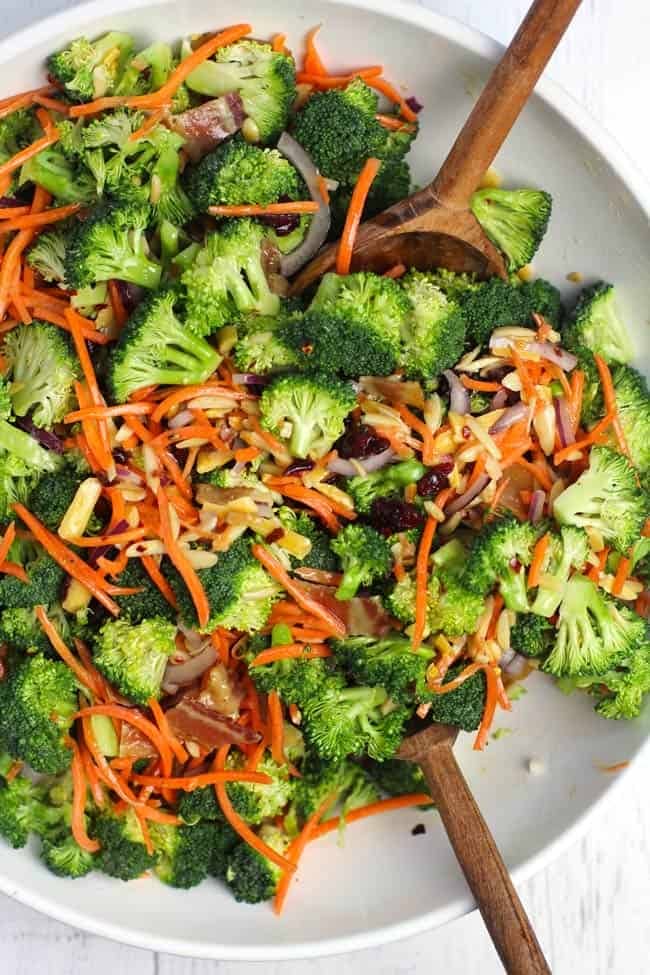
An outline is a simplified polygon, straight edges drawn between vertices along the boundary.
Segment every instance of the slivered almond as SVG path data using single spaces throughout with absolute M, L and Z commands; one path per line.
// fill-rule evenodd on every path
M 196 469 L 199 474 L 209 473 L 210 472 L 224 466 L 232 457 L 233 452 L 213 449 L 202 449 L 199 453 L 196 464 Z
M 465 418 L 467 425 L 476 438 L 481 442 L 489 454 L 499 461 L 502 455 L 500 450 L 492 438 L 476 419 L 468 414 Z
M 82 481 L 77 490 L 72 501 L 64 515 L 58 529 L 58 535 L 65 540 L 73 539 L 83 535 L 102 492 L 102 484 L 97 478 L 91 477 Z
M 126 550 L 126 555 L 130 558 L 140 557 L 144 555 L 162 555 L 166 553 L 166 549 L 162 541 L 158 539 L 144 539 L 128 546 Z
M 188 562 L 197 570 L 211 568 L 218 562 L 218 556 L 213 552 L 200 549 L 190 549 L 188 548 L 183 550 Z

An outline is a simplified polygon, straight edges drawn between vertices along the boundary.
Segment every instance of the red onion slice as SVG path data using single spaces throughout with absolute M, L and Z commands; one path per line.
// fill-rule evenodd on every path
M 508 396 L 508 392 L 506 389 L 502 389 L 493 395 L 490 406 L 491 410 L 495 410 L 503 408 L 507 404 Z
M 571 353 L 549 342 L 528 342 L 525 347 L 527 350 L 556 365 L 564 371 L 571 371 L 577 364 L 577 357 Z
M 457 498 L 452 501 L 445 509 L 446 516 L 450 516 L 463 509 L 469 505 L 473 500 L 481 494 L 490 481 L 489 475 L 482 475 L 470 488 Z
M 546 499 L 546 493 L 542 490 L 538 489 L 533 492 L 530 501 L 528 515 L 528 519 L 532 524 L 539 522 L 543 516 L 543 512 Z
M 319 204 L 319 209 L 312 217 L 306 236 L 300 245 L 288 254 L 282 256 L 280 262 L 280 273 L 286 278 L 296 273 L 313 257 L 324 243 L 329 232 L 331 221 L 330 206 L 323 200 L 320 190 L 318 170 L 308 154 L 287 132 L 283 132 L 277 144 L 277 148 L 295 167 L 306 183 L 311 199 Z
M 272 378 L 271 376 L 264 376 L 252 373 L 234 373 L 232 377 L 234 383 L 239 385 L 252 386 L 262 386 L 268 384 Z
M 209 640 L 200 652 L 177 664 L 171 663 L 166 667 L 163 683 L 163 689 L 168 693 L 173 694 L 181 687 L 188 686 L 200 678 L 217 660 L 217 652 Z
M 462 384 L 459 378 L 452 370 L 449 369 L 442 372 L 449 385 L 450 393 L 450 411 L 459 414 L 463 415 L 468 413 L 470 408 L 470 396 L 468 391 Z
M 390 446 L 379 453 L 357 461 L 356 464 L 362 467 L 366 473 L 370 473 L 379 470 L 391 462 L 395 455 L 394 451 Z M 350 461 L 338 457 L 328 462 L 328 469 L 334 473 L 339 474 L 345 477 L 353 477 L 359 474 L 358 467 Z
M 52 432 L 36 426 L 28 417 L 18 417 L 16 420 L 16 425 L 38 442 L 44 448 L 60 455 L 64 454 L 65 450 L 62 442 L 57 435 Z
M 492 425 L 488 431 L 490 435 L 496 434 L 504 431 L 508 429 L 516 423 L 528 416 L 530 411 L 528 406 L 522 402 L 519 402 L 514 405 L 505 411 L 503 415 Z
M 564 397 L 556 397 L 554 401 L 557 429 L 562 449 L 575 442 L 575 434 L 573 428 L 573 423 L 569 413 L 567 404 Z

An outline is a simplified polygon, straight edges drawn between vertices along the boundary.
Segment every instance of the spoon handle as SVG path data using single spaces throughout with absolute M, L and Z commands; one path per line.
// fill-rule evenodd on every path
M 581 0 L 535 0 L 507 50 L 493 71 L 486 85 L 430 188 L 438 202 L 449 207 L 466 208 L 483 175 L 493 161 L 580 5 Z
M 551 971 L 545 959 L 532 927 L 496 845 L 454 756 L 451 743 L 442 743 L 417 757 L 451 843 L 490 935 L 508 975 L 551 975 Z

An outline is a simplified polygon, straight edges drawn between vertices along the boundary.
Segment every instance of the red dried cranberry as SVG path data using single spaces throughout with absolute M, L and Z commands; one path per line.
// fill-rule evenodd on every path
M 424 516 L 421 510 L 414 505 L 396 498 L 378 498 L 373 501 L 370 514 L 371 524 L 382 534 L 386 536 L 411 529 L 421 527 L 424 523 Z
M 273 228 L 278 237 L 287 236 L 299 227 L 300 217 L 298 214 L 277 214 L 260 217 L 260 221 Z M 278 202 L 289 202 L 289 198 L 283 195 Z
M 283 476 L 289 476 L 313 469 L 314 465 L 313 461 L 309 459 L 299 459 L 294 461 L 283 471 Z
M 410 96 L 405 99 L 405 102 L 411 110 L 417 114 L 423 110 L 423 104 L 414 96 Z
M 388 440 L 379 434 L 372 428 L 360 423 L 350 422 L 346 431 L 335 446 L 339 456 L 344 459 L 354 458 L 359 459 L 380 453 L 390 446 Z
M 470 426 L 465 425 L 462 429 L 462 435 L 465 440 L 469 439 L 471 436 L 471 431 L 469 427 Z
M 443 461 L 429 470 L 420 480 L 417 485 L 417 494 L 423 497 L 430 497 L 435 495 L 449 486 L 449 476 L 453 469 L 454 465 L 452 461 Z

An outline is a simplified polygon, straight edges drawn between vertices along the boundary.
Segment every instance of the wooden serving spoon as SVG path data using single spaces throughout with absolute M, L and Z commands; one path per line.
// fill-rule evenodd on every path
M 493 72 L 436 177 L 430 184 L 362 225 L 358 232 L 352 258 L 352 270 L 364 269 L 382 272 L 399 264 L 424 270 L 435 267 L 477 273 L 480 277 L 507 276 L 503 258 L 484 232 L 469 208 L 470 199 L 496 155 L 533 90 L 538 79 L 576 12 L 582 0 L 535 0 L 513 40 Z M 291 292 L 297 295 L 335 267 L 338 244 L 331 244 L 315 257 L 293 281 Z

